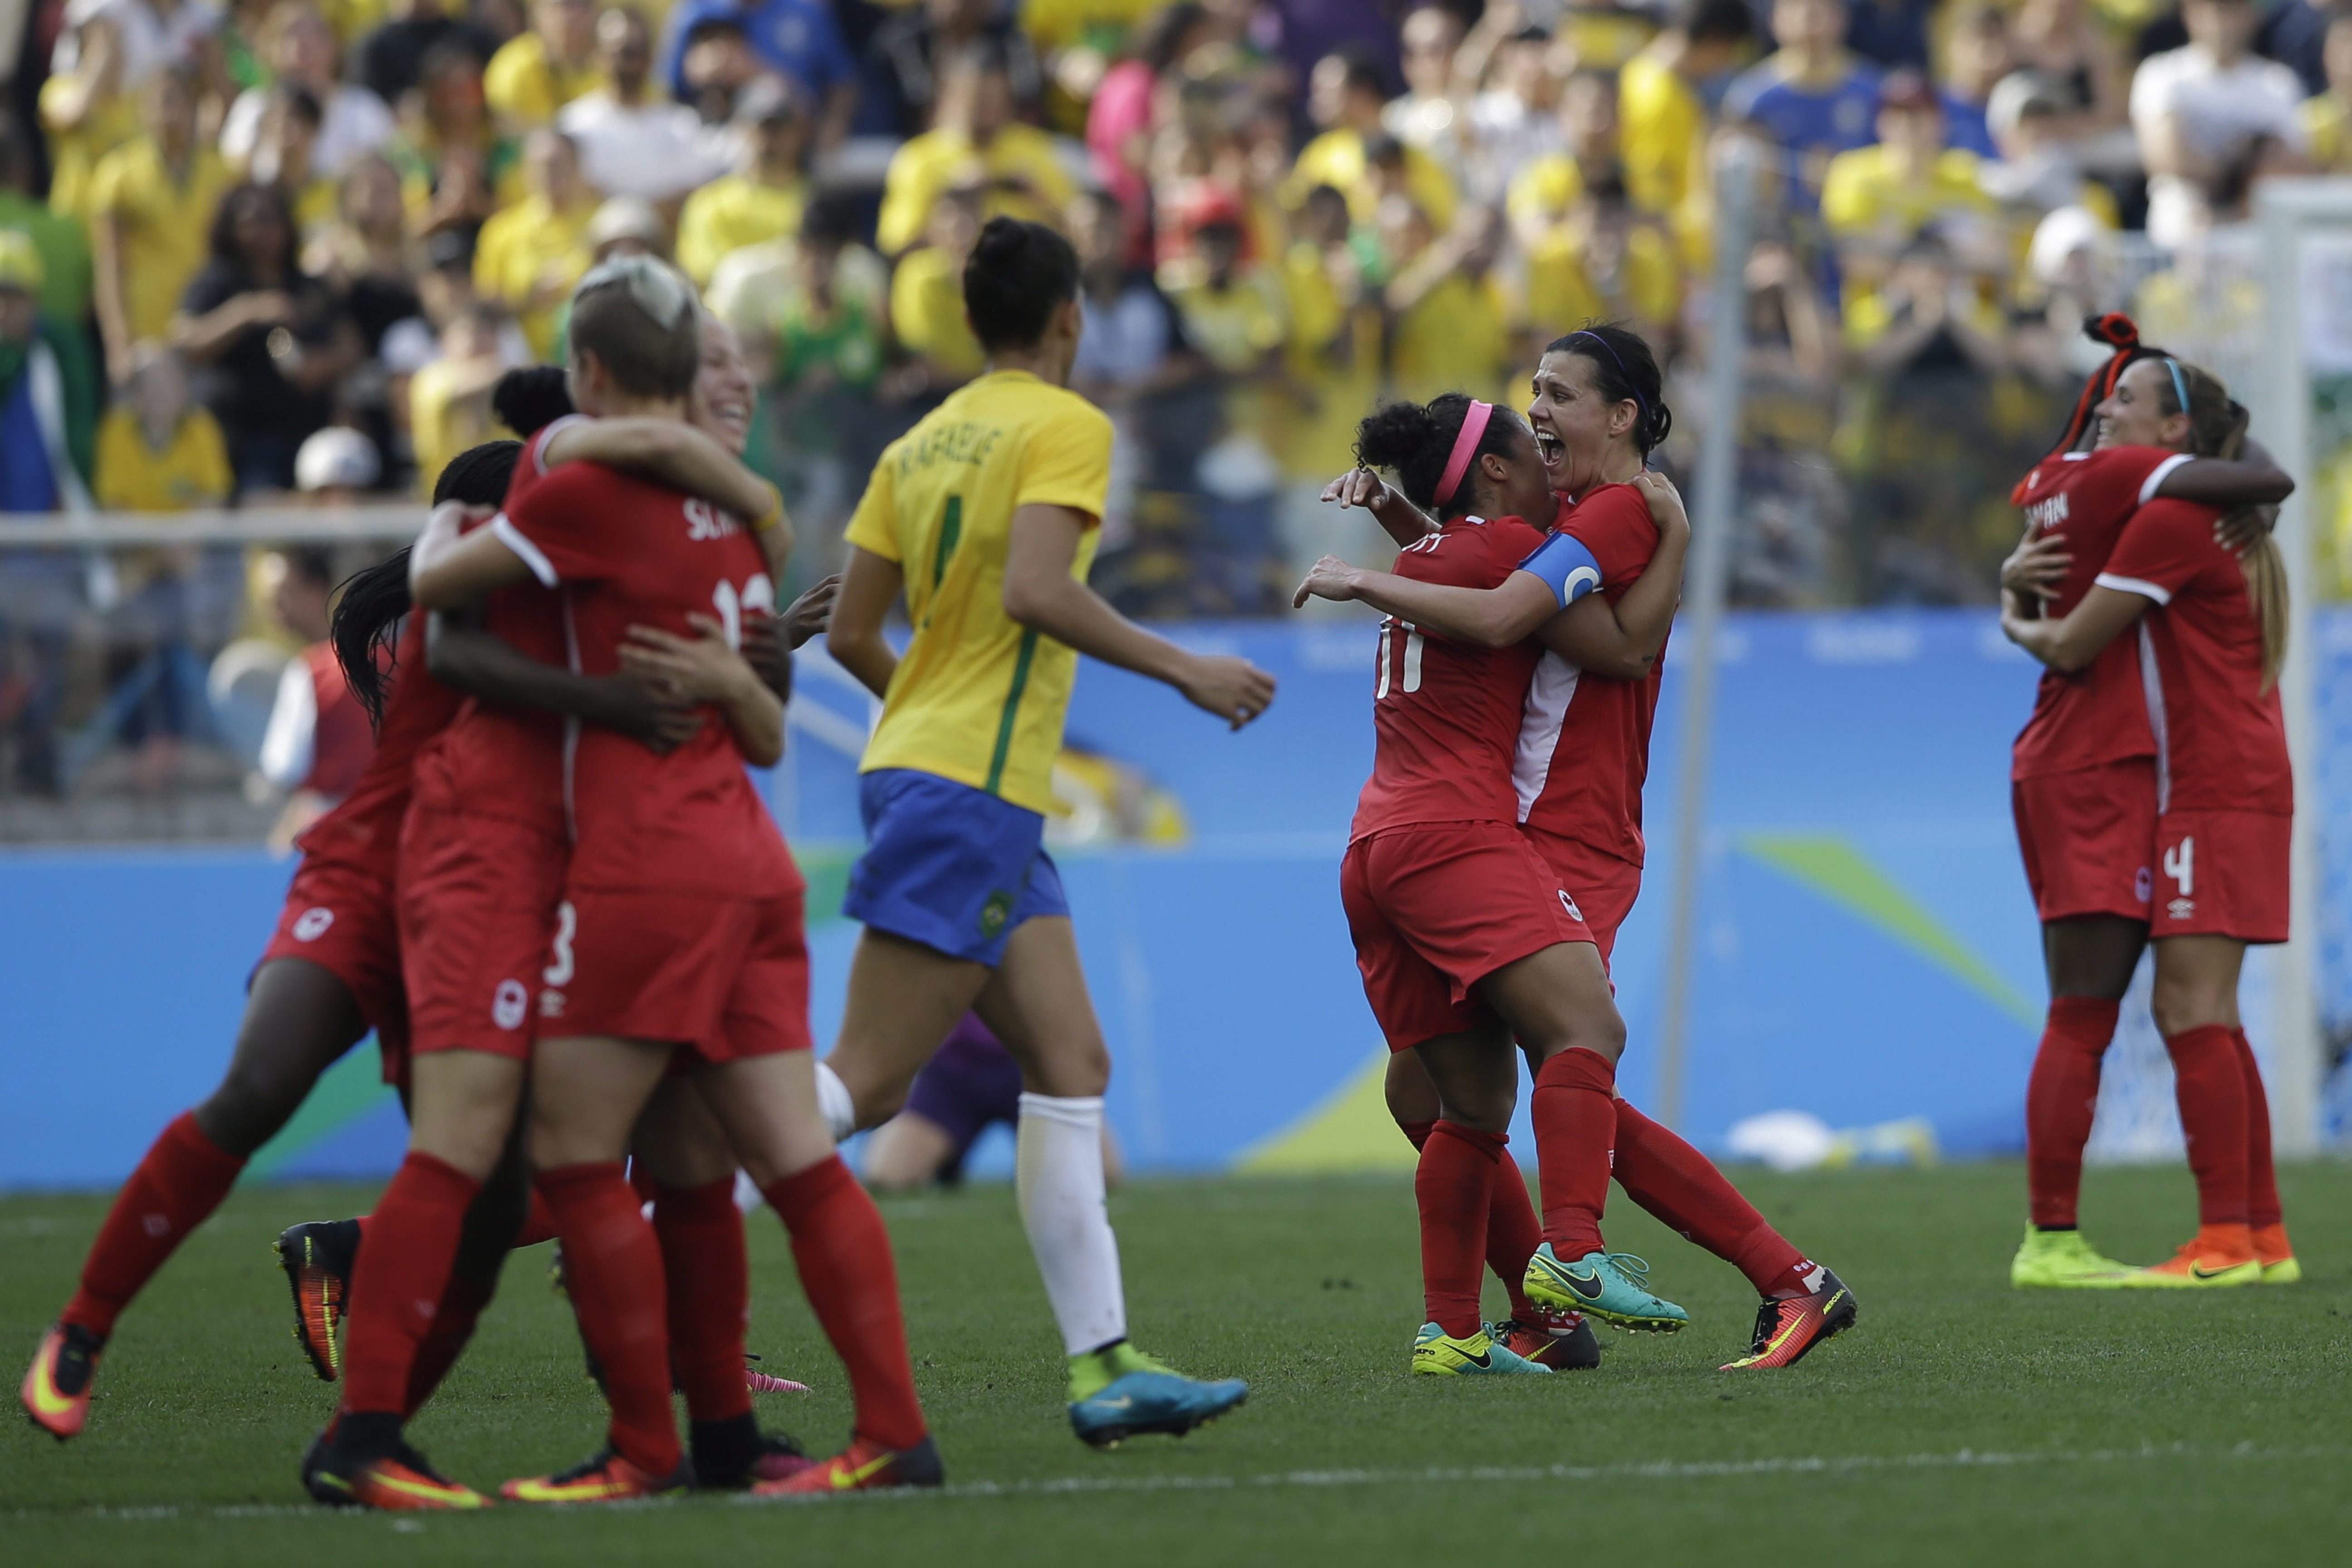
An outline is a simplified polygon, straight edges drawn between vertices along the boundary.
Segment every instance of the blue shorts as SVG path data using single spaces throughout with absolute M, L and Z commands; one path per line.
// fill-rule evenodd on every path
M 1026 920 L 1069 913 L 1057 870 L 1042 845 L 1044 817 L 978 789 L 917 770 L 889 769 L 866 773 L 860 780 L 860 806 L 869 847 L 851 869 L 843 912 L 855 921 L 960 959 L 997 966 L 1012 931 Z

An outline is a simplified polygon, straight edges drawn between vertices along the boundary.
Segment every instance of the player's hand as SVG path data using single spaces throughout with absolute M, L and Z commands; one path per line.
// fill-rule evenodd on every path
M 762 683 L 782 701 L 790 701 L 794 678 L 793 649 L 778 618 L 764 612 L 745 614 L 741 627 L 739 651 Z
M 1294 594 L 1293 608 L 1301 608 L 1311 596 L 1339 602 L 1349 602 L 1356 597 L 1357 570 L 1339 557 L 1326 554 L 1318 560 Z
M 2241 554 L 2268 537 L 2274 530 L 2279 510 L 2275 504 L 2238 507 L 2218 519 L 2214 527 L 2214 539 L 2233 553 Z
M 1675 486 L 1663 473 L 1646 469 L 1633 479 L 1633 485 L 1641 492 L 1648 505 L 1651 516 L 1663 536 L 1678 531 L 1687 535 L 1690 526 L 1686 507 Z
M 604 700 L 604 710 L 590 717 L 599 726 L 627 736 L 658 755 L 667 755 L 693 737 L 706 721 L 698 706 L 663 683 L 626 669 L 598 680 Z
M 1197 706 L 1226 721 L 1232 730 L 1237 731 L 1259 716 L 1270 704 L 1276 693 L 1276 679 L 1244 658 L 1228 656 L 1200 656 L 1192 658 L 1191 669 L 1178 686 L 1185 697 Z
M 2062 534 L 2031 532 L 2002 563 L 2000 584 L 2005 592 L 2044 599 L 2050 597 L 2066 574 L 2073 559 Z
M 698 635 L 685 638 L 660 627 L 632 624 L 618 651 L 623 670 L 656 682 L 692 703 L 721 703 L 738 694 L 745 679 L 758 679 L 747 661 L 728 641 L 723 626 L 710 616 L 690 613 L 688 620 Z
M 1321 500 L 1328 503 L 1336 501 L 1341 508 L 1357 507 L 1375 510 L 1395 494 L 1375 470 L 1360 466 L 1342 474 L 1330 482 L 1321 493 Z
M 782 636 L 789 647 L 796 649 L 827 630 L 843 576 L 840 573 L 824 579 L 795 599 L 779 617 Z

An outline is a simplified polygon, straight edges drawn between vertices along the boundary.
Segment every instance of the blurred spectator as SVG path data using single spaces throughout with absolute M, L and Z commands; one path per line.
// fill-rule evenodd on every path
M 855 207 L 835 198 L 811 204 L 800 224 L 790 281 L 775 296 L 769 318 L 772 381 L 778 391 L 789 395 L 841 390 L 865 395 L 874 391 L 884 368 L 887 345 L 887 275 L 878 258 L 858 242 Z
M 337 384 L 359 361 L 363 352 L 357 329 L 341 305 L 320 280 L 299 270 L 295 236 L 282 197 L 269 187 L 247 184 L 224 195 L 209 233 L 210 259 L 190 284 L 172 328 L 174 345 L 198 368 L 200 395 L 220 422 L 238 493 L 294 488 L 294 455 L 304 438 L 331 420 Z
M 689 96 L 684 100 L 705 124 L 719 124 L 731 120 L 744 93 L 754 85 L 788 81 L 764 64 L 751 47 L 740 18 L 721 16 L 698 23 L 687 41 L 682 64 Z
M 2040 71 L 2063 86 L 2074 121 L 2057 129 L 2061 134 L 2079 138 L 2125 122 L 2132 74 L 2114 39 L 2104 28 L 2086 0 L 2024 0 L 2016 12 L 2011 31 L 2017 66 Z
M 410 91 L 425 83 L 427 58 L 438 49 L 452 48 L 465 51 L 478 70 L 497 51 L 498 44 L 484 29 L 446 12 L 446 0 L 388 0 L 384 20 L 361 41 L 357 50 L 355 79 L 385 103 L 396 106 Z
M 39 308 L 51 321 L 77 327 L 89 320 L 92 292 L 90 250 L 86 234 L 80 223 L 40 202 L 34 194 L 35 171 L 31 149 L 8 115 L 0 112 L 0 233 L 20 234 L 29 240 L 40 260 Z
M 1003 55 L 986 41 L 968 45 L 950 59 L 941 79 L 936 129 L 903 142 L 890 161 L 877 232 L 878 249 L 895 256 L 913 244 L 943 189 L 976 173 L 986 189 L 982 219 L 1003 215 L 1058 225 L 1075 188 L 1050 135 L 1015 121 L 1012 87 Z
M 635 10 L 614 5 L 597 16 L 596 39 L 606 84 L 572 101 L 557 115 L 557 125 L 578 146 L 581 169 L 588 183 L 607 196 L 635 196 L 659 203 L 675 201 L 729 169 L 733 152 L 722 132 L 704 126 L 694 111 L 681 103 L 662 100 L 651 91 L 652 42 L 646 20 Z
M 416 89 L 401 103 L 400 128 L 385 153 L 402 174 L 404 201 L 413 229 L 421 236 L 451 229 L 471 243 L 485 220 L 523 195 L 519 143 L 503 134 L 487 110 L 478 58 L 466 44 L 446 40 L 428 52 L 421 64 Z
M 289 795 L 268 839 L 274 853 L 289 853 L 299 833 L 351 791 L 373 753 L 374 733 L 366 711 L 351 692 L 328 636 L 330 605 L 335 583 L 332 562 L 323 550 L 303 549 L 273 552 L 264 564 L 272 584 L 272 606 L 280 624 L 300 642 L 300 650 L 286 664 L 256 763 L 261 777 Z
M 298 237 L 304 241 L 330 227 L 336 215 L 340 195 L 335 182 L 318 172 L 314 155 L 322 118 L 319 101 L 304 86 L 286 85 L 271 89 L 251 158 L 245 172 L 250 181 L 277 189 L 291 214 Z
M 1125 211 L 1109 193 L 1091 193 L 1079 198 L 1074 208 L 1073 237 L 1081 265 L 1084 330 L 1073 368 L 1072 386 L 1094 402 L 1115 411 L 1173 381 L 1197 374 L 1198 366 L 1178 325 L 1176 312 L 1148 269 L 1129 263 Z
M 798 93 L 779 79 L 768 79 L 749 88 L 737 112 L 738 128 L 750 139 L 751 162 L 745 172 L 716 178 L 688 197 L 679 219 L 677 253 L 681 268 L 707 288 L 719 261 L 730 253 L 750 245 L 787 237 L 798 232 L 809 195 L 808 160 L 811 125 Z
M 1946 66 L 1937 89 L 1946 116 L 1946 135 L 1948 145 L 1988 159 L 1997 156 L 1988 120 L 1989 100 L 1993 88 L 2016 64 L 2006 16 L 1990 5 L 1972 5 L 1954 16 L 1946 49 Z
M 1373 236 L 1356 234 L 1345 198 L 1334 186 L 1310 189 L 1293 226 L 1292 238 L 1282 258 L 1281 275 L 1291 328 L 1285 356 L 1292 381 L 1304 394 L 1294 405 L 1276 447 L 1294 479 L 1311 480 L 1319 491 L 1320 479 L 1351 465 L 1356 424 L 1377 399 L 1382 375 L 1381 311 L 1370 280 L 1381 263 Z
M 550 125 L 560 110 L 591 90 L 606 85 L 596 47 L 596 17 L 593 0 L 533 0 L 530 27 L 501 46 L 484 69 L 484 89 L 488 105 L 510 129 L 530 130 Z
M 0 230 L 0 513 L 89 510 L 93 427 L 98 409 L 98 389 L 82 334 L 73 325 L 51 318 L 38 305 L 46 277 L 43 258 L 33 240 L 20 232 Z
M 942 192 L 933 203 L 922 246 L 908 251 L 898 261 L 891 279 L 889 300 L 891 322 L 900 344 L 915 358 L 915 385 L 941 393 L 980 374 L 985 356 L 964 314 L 961 291 L 961 269 L 982 226 L 985 195 L 977 184 L 962 184 Z
M 599 204 L 582 237 L 593 266 L 618 255 L 648 256 L 671 262 L 671 229 L 654 205 L 639 197 L 616 196 Z M 567 357 L 560 333 L 557 348 L 550 357 L 554 363 L 564 363 Z M 561 307 L 568 324 L 569 302 Z
M 1526 291 L 1527 342 L 1517 356 L 1530 364 L 1547 341 L 1590 320 L 1613 321 L 1637 330 L 1664 350 L 1678 331 L 1685 285 L 1678 247 L 1661 223 L 1634 206 L 1622 180 L 1612 174 L 1580 189 L 1563 221 L 1528 249 Z
M 1308 111 L 1320 132 L 1299 152 L 1284 191 L 1285 205 L 1295 209 L 1315 184 L 1332 184 L 1346 195 L 1358 222 L 1371 221 L 1379 205 L 1381 193 L 1367 154 L 1368 140 L 1385 135 L 1382 120 L 1385 97 L 1380 68 L 1363 54 L 1330 54 L 1317 62 L 1309 80 Z M 1440 226 L 1452 223 L 1457 198 L 1454 182 L 1435 161 L 1417 147 L 1402 147 L 1405 183 L 1412 201 Z
M 140 125 L 139 97 L 123 88 L 123 57 L 117 32 L 109 25 L 76 29 L 69 25 L 57 43 L 60 60 L 71 41 L 77 44 L 70 67 L 53 59 L 52 73 L 40 86 L 37 105 L 50 166 L 50 205 L 56 212 L 87 221 L 94 169 L 100 159 L 136 135 Z
M 1843 0 L 1773 0 L 1770 28 L 1778 50 L 1734 80 L 1722 104 L 1726 121 L 1748 127 L 1785 151 L 1790 207 L 1801 213 L 1814 208 L 1830 156 L 1870 144 L 1879 90 L 1878 71 L 1843 47 L 1847 9 Z
M 1990 103 L 1989 123 L 1999 154 L 1998 161 L 1980 164 L 1977 178 L 1988 195 L 2009 209 L 2010 220 L 2020 229 L 2020 260 L 2036 226 L 2045 215 L 2063 207 L 2080 206 L 2097 214 L 2106 228 L 2117 226 L 2116 201 L 2106 189 L 2086 178 L 2077 151 L 2078 144 L 2062 133 L 2074 118 L 2071 96 L 2062 84 L 2038 71 L 2014 71 L 1995 87 Z
M 218 153 L 197 141 L 194 79 L 175 66 L 150 76 L 142 100 L 145 132 L 100 161 L 91 182 L 90 214 L 96 304 L 110 380 L 119 384 L 129 377 L 134 345 L 166 335 L 184 290 L 205 263 L 206 237 L 218 201 L 232 179 Z
M 1139 229 L 1149 211 L 1150 144 L 1155 97 L 1164 78 L 1213 33 L 1213 23 L 1205 8 L 1191 0 L 1176 0 L 1150 17 L 1129 39 L 1129 55 L 1109 67 L 1089 105 L 1085 134 L 1095 174 L 1121 203 Z
M 1947 145 L 1941 102 L 1927 80 L 1916 72 L 1903 69 L 1885 78 L 1877 119 L 1878 144 L 1837 154 L 1830 162 L 1820 201 L 1823 225 L 1836 245 L 1849 315 L 1919 236 L 1934 226 L 1950 242 L 1983 237 L 1980 220 L 1973 236 L 1964 232 L 1969 219 L 1980 219 L 1990 205 L 1979 182 L 1976 154 Z
M 1014 103 L 1024 110 L 1035 110 L 1043 97 L 1046 79 L 1028 36 L 1013 23 L 1014 5 L 1004 0 L 917 0 L 890 15 L 877 26 L 866 46 L 862 93 L 856 106 L 856 127 L 861 133 L 906 138 L 932 128 L 941 66 L 968 45 L 985 38 L 1002 52 Z
M 2326 89 L 2304 103 L 2299 111 L 2314 164 L 2322 172 L 2335 174 L 2352 173 L 2352 14 L 2333 16 L 2326 31 L 2325 60 Z
M 198 67 L 203 61 L 206 46 L 222 26 L 225 12 L 214 0 L 71 0 L 63 8 L 62 24 L 50 64 L 52 79 L 69 79 L 106 94 L 136 94 L 155 72 L 168 66 Z
M 1705 92 L 1740 63 L 1755 35 L 1754 16 L 1746 0 L 1683 0 L 1673 23 L 1622 68 L 1618 83 L 1618 109 L 1624 183 L 1633 203 L 1654 213 L 1675 213 L 1696 194 L 1707 194 L 1705 150 L 1708 128 Z
M 383 474 L 380 451 L 364 433 L 347 426 L 331 425 L 310 434 L 297 451 L 294 468 L 296 491 L 314 504 L 351 504 L 377 486 Z
M 393 324 L 415 316 L 422 308 L 415 280 L 421 258 L 407 240 L 398 173 L 380 155 L 369 154 L 354 163 L 339 183 L 336 221 L 309 243 L 303 259 L 304 269 L 319 277 L 342 297 L 361 332 L 366 353 L 380 355 L 384 336 Z
M 856 64 L 843 38 L 830 6 L 816 0 L 677 0 L 667 17 L 661 76 L 674 97 L 685 101 L 693 96 L 685 73 L 686 43 L 698 24 L 718 17 L 739 19 L 753 52 L 771 68 L 789 76 L 820 107 L 816 115 L 818 146 L 830 148 L 846 132 L 857 100 Z
M 2256 19 L 2250 0 L 2186 0 L 2181 15 L 2191 42 L 2184 47 L 2147 58 L 2134 77 L 2130 95 L 2131 119 L 2149 175 L 2148 234 L 2159 246 L 2178 247 L 2213 224 L 2238 216 L 2253 177 L 2268 166 L 2292 166 L 2308 145 L 2298 109 L 2304 93 L 2292 69 L 2250 53 Z
M 457 307 L 439 331 L 439 356 L 415 371 L 409 381 L 409 425 L 414 444 L 419 489 L 427 493 L 448 460 L 497 433 L 488 397 L 499 378 L 513 365 L 502 341 L 503 312 L 488 301 L 471 300 Z
M 482 227 L 473 260 L 474 283 L 481 298 L 502 306 L 515 316 L 534 355 L 544 362 L 552 358 L 556 336 L 555 313 L 592 262 L 583 237 L 598 206 L 596 195 L 583 176 L 580 155 L 569 137 L 553 130 L 534 132 L 526 144 L 524 164 L 527 196 L 495 215 Z
M 1856 55 L 1885 69 L 1908 68 L 1925 73 L 1929 64 L 1929 21 L 1934 8 L 1929 0 L 1855 0 L 1850 8 L 1844 43 Z
M 1538 158 L 1522 170 L 1508 192 L 1508 213 L 1523 247 L 1539 246 L 1553 228 L 1565 221 L 1587 186 L 1603 182 L 1620 183 L 1620 132 L 1617 83 L 1601 71 L 1580 69 L 1570 77 L 1560 95 L 1559 117 L 1566 150 Z
M 1433 239 L 1428 217 L 1409 203 L 1391 195 L 1382 207 L 1383 239 L 1399 268 L 1384 292 L 1391 318 L 1391 375 L 1398 395 L 1422 402 L 1446 390 L 1466 391 L 1481 398 L 1507 401 L 1505 375 L 1513 353 L 1507 304 L 1494 268 L 1505 231 L 1500 216 L 1486 206 L 1466 206 L 1454 228 Z
M 1382 125 L 1399 140 L 1433 156 L 1459 186 L 1465 169 L 1464 124 L 1454 64 L 1467 30 L 1462 15 L 1448 5 L 1424 0 L 1409 10 L 1401 27 L 1402 62 L 1407 91 L 1382 109 Z
M 1467 170 L 1467 193 L 1479 201 L 1499 201 L 1524 167 L 1562 146 L 1557 110 L 1567 63 L 1544 30 L 1529 27 L 1512 35 L 1495 48 L 1487 72 L 1489 86 L 1472 100 L 1468 113 L 1473 146 Z
M 1200 216 L 1192 230 L 1192 254 L 1171 260 L 1160 268 L 1160 283 L 1181 318 L 1184 338 L 1220 373 L 1237 379 L 1271 372 L 1279 364 L 1279 353 L 1287 339 L 1288 321 L 1279 279 L 1266 268 L 1247 258 L 1241 204 L 1230 199 Z
M 2294 69 L 2308 93 L 2316 95 L 2329 89 L 2330 79 L 2326 62 L 2326 37 L 2333 20 L 2352 11 L 2343 0 L 2282 0 L 2265 10 L 2258 33 L 2257 51 Z
M 361 154 L 381 149 L 394 132 L 394 120 L 385 101 L 365 87 L 341 80 L 341 47 L 331 28 L 315 7 L 302 0 L 281 0 L 269 13 L 260 46 L 277 89 L 301 88 L 312 95 L 322 113 L 310 159 L 316 172 L 326 178 L 340 178 Z M 247 164 L 255 155 L 262 120 L 271 97 L 268 87 L 246 88 L 230 106 L 219 136 L 220 152 L 234 164 Z
M 210 411 L 194 399 L 185 366 L 176 353 L 151 344 L 141 349 L 125 397 L 107 412 L 97 431 L 95 500 L 106 510 L 165 512 L 226 505 L 236 484 L 221 428 Z

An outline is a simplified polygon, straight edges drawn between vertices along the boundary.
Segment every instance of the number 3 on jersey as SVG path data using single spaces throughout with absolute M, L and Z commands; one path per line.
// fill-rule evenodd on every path
M 1424 638 L 1422 630 L 1412 625 L 1391 617 L 1383 619 L 1380 635 L 1376 701 L 1389 697 L 1393 687 L 1402 693 L 1417 692 L 1422 683 Z

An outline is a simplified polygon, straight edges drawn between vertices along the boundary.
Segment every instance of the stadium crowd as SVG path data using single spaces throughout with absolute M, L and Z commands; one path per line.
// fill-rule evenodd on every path
M 2352 167 L 2352 10 L 2335 0 L 1684 0 L 1673 9 L 1567 0 L 41 0 L 0 123 L 0 510 L 140 510 L 421 493 L 450 456 L 494 433 L 488 389 L 510 365 L 560 358 L 566 292 L 597 258 L 643 250 L 674 258 L 747 340 L 763 384 L 751 460 L 787 490 L 811 573 L 824 571 L 874 457 L 981 364 L 956 283 L 980 224 L 1002 212 L 1065 226 L 1087 268 L 1079 388 L 1113 414 L 1122 436 L 1097 583 L 1122 609 L 1159 616 L 1270 612 L 1307 561 L 1356 537 L 1316 499 L 1373 402 L 1456 389 L 1505 397 L 1538 343 L 1591 318 L 1635 326 L 1685 380 L 1706 353 L 1716 148 L 1740 136 L 1762 148 L 1762 212 L 1747 266 L 1750 374 L 1734 598 L 1748 605 L 1988 602 L 2016 525 L 2005 488 L 2042 447 L 2086 366 L 2075 327 L 2087 307 L 2131 306 L 2155 342 L 2235 298 L 2212 280 L 2265 174 Z M 145 616 L 131 647 L 216 648 L 254 596 L 194 553 L 135 562 L 100 595 L 79 560 L 19 571 L 1 609 L 26 718 L 57 703 L 39 647 L 93 610 Z M 1698 417 L 1660 456 L 1686 464 Z

